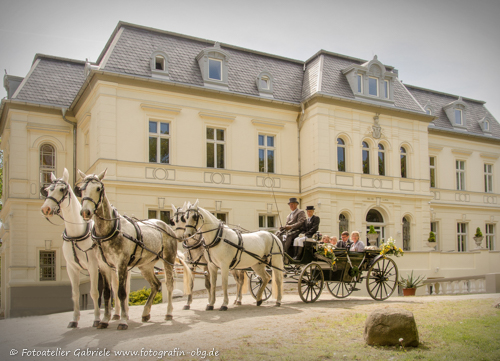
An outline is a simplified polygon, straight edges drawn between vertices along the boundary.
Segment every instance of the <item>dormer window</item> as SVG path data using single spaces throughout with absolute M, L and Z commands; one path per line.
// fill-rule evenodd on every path
M 450 122 L 455 128 L 462 129 L 466 129 L 467 125 L 467 105 L 460 96 L 459 99 L 453 102 L 452 102 L 445 106 L 443 108 Z
M 198 62 L 205 87 L 228 90 L 228 64 L 230 56 L 228 52 L 222 49 L 217 41 L 213 47 L 206 48 L 201 51 L 196 58 Z
M 372 60 L 361 65 L 353 64 L 342 70 L 350 85 L 355 98 L 365 100 L 372 102 L 374 101 L 388 103 L 394 103 L 394 98 L 392 82 L 396 81 L 397 77 L 396 72 L 388 71 L 386 68 L 375 56 Z
M 434 111 L 433 110 L 433 106 L 432 108 L 431 104 L 429 99 L 424 107 L 424 111 L 425 111 L 427 115 L 433 115 Z
M 151 56 L 150 64 L 151 74 L 152 77 L 155 78 L 167 80 L 169 79 L 168 68 L 168 57 L 166 53 L 162 51 L 155 51 Z
M 256 83 L 259 93 L 260 96 L 269 98 L 273 98 L 273 79 L 272 75 L 268 72 L 264 71 L 259 74 L 256 80 Z
M 432 115 L 431 112 L 432 111 L 428 108 L 425 109 L 426 113 L 426 114 L 431 115 Z
M 479 125 L 480 125 L 483 132 L 488 134 L 489 136 L 491 133 L 491 125 L 489 120 L 485 117 L 479 121 Z

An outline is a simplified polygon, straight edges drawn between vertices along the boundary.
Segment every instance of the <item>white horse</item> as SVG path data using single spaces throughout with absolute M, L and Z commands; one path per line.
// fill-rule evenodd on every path
M 156 293 L 161 290 L 161 284 L 154 272 L 154 265 L 158 259 L 162 260 L 164 265 L 167 291 L 167 307 L 166 320 L 171 320 L 173 308 L 172 296 L 174 284 L 173 268 L 177 251 L 177 238 L 169 226 L 160 220 L 154 219 L 138 222 L 128 217 L 120 216 L 110 203 L 105 193 L 105 188 L 102 180 L 106 175 L 106 170 L 98 175 L 87 175 L 79 171 L 80 175 L 83 179 L 80 186 L 74 190 L 82 195 L 82 207 L 81 214 L 86 221 L 94 217 L 94 227 L 92 233 L 93 240 L 97 243 L 98 251 L 102 260 L 116 270 L 119 279 L 118 296 L 122 302 L 122 312 L 118 330 L 126 330 L 128 326 L 128 313 L 124 306 L 124 302 L 127 296 L 125 284 L 129 268 L 138 267 L 141 273 L 151 286 L 151 292 L 145 305 L 142 317 L 142 322 L 147 322 L 150 318 L 150 312 Z M 105 292 L 105 313 L 103 321 L 99 324 L 98 328 L 104 328 L 108 326 L 110 303 L 109 291 Z M 190 290 L 186 283 L 192 282 L 192 274 L 187 264 L 180 260 L 184 267 L 184 278 L 185 292 L 189 294 Z
M 252 268 L 262 280 L 262 285 L 258 291 L 256 297 L 258 306 L 262 305 L 262 294 L 270 279 L 270 275 L 266 271 L 266 265 L 272 266 L 273 272 L 272 282 L 273 288 L 272 294 L 276 297 L 276 306 L 280 306 L 283 292 L 283 250 L 281 241 L 272 233 L 265 231 L 239 234 L 225 225 L 208 211 L 198 206 L 198 201 L 193 205 L 189 206 L 185 212 L 180 212 L 172 205 L 175 215 L 172 219 L 177 236 L 187 239 L 198 234 L 202 234 L 204 239 L 205 256 L 209 260 L 208 264 L 211 281 L 210 295 L 207 310 L 213 309 L 215 301 L 215 290 L 217 278 L 217 269 L 221 268 L 222 284 L 224 295 L 224 300 L 220 310 L 225 311 L 229 302 L 227 291 L 229 268 L 240 269 Z
M 62 178 L 58 179 L 51 173 L 52 184 L 41 189 L 41 194 L 47 198 L 41 208 L 41 212 L 47 219 L 56 214 L 62 213 L 62 217 L 65 223 L 65 229 L 63 235 L 64 241 L 62 247 L 62 251 L 66 261 L 68 275 L 72 286 L 73 314 L 73 320 L 69 323 L 68 328 L 77 328 L 80 317 L 80 306 L 79 302 L 80 294 L 79 288 L 80 280 L 80 271 L 87 270 L 90 277 L 90 293 L 94 306 L 94 318 L 93 327 L 97 327 L 100 322 L 100 312 L 98 304 L 99 293 L 98 290 L 98 284 L 99 270 L 104 274 L 110 275 L 117 304 L 115 310 L 119 312 L 119 300 L 117 296 L 118 282 L 117 278 L 105 264 L 99 264 L 98 260 L 93 248 L 93 243 L 90 236 L 90 230 L 92 226 L 92 222 L 86 223 L 80 214 L 81 206 L 71 187 L 68 183 L 69 177 L 69 173 L 65 167 Z M 113 319 L 119 319 L 119 314 L 115 314 Z

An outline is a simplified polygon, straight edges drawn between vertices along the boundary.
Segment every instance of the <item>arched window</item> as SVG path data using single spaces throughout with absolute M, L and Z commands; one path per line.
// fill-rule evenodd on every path
M 156 51 L 151 54 L 150 63 L 151 75 L 156 78 L 169 80 L 168 64 L 169 60 L 167 54 L 162 51 Z
M 370 164 L 369 160 L 370 156 L 369 153 L 370 153 L 368 144 L 366 142 L 362 142 L 362 149 L 363 147 L 362 154 L 362 161 L 363 173 L 366 174 L 370 174 Z
M 410 249 L 410 222 L 408 218 L 409 217 L 403 217 L 402 221 L 403 225 L 403 250 L 405 251 L 409 251 Z
M 338 137 L 337 142 L 337 160 L 338 171 L 346 172 L 346 152 L 345 143 L 343 139 Z
M 41 187 L 51 183 L 51 173 L 56 171 L 56 160 L 55 158 L 56 154 L 55 149 L 52 145 L 48 144 L 42 144 L 40 148 L 40 162 L 39 166 L 40 172 L 40 179 Z
M 341 213 L 339 216 L 339 240 L 341 235 L 344 231 L 350 232 L 349 231 L 349 222 L 348 215 Z
M 401 146 L 400 150 L 400 154 L 401 170 L 401 177 L 403 178 L 407 178 L 407 153 L 405 148 Z
M 379 143 L 378 148 L 379 148 L 378 155 L 378 159 L 379 175 L 385 176 L 385 149 L 383 145 Z
M 366 216 L 366 233 L 367 235 L 371 225 L 372 226 L 373 226 L 378 235 L 378 237 L 376 241 L 376 243 L 377 247 L 380 243 L 380 242 L 385 236 L 384 237 L 385 231 L 385 226 L 384 219 L 381 213 L 374 209 L 370 209 Z M 365 245 L 369 245 L 369 242 L 367 238 Z

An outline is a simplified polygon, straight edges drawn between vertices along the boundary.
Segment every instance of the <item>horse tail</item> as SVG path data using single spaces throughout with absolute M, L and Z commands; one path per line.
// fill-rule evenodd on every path
M 247 294 L 249 290 L 249 278 L 247 275 L 246 271 L 239 271 L 237 272 L 241 272 L 243 278 L 242 293 L 243 294 Z
M 179 251 L 177 251 L 177 258 L 182 265 L 184 270 L 183 274 L 183 278 L 184 294 L 191 295 L 193 287 L 194 279 L 192 272 L 190 268 L 186 262 L 184 260 L 184 255 Z
M 284 290 L 283 285 L 283 275 L 284 261 L 283 246 L 281 240 L 275 235 L 271 233 L 273 238 L 273 242 L 278 246 L 281 254 L 276 254 L 272 255 L 272 259 L 271 264 L 273 265 L 272 272 L 272 295 L 276 300 L 278 295 L 282 295 Z

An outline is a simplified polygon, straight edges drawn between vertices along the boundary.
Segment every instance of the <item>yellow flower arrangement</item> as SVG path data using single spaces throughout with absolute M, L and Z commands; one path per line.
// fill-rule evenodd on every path
M 337 259 L 334 252 L 334 246 L 329 243 L 320 243 L 317 245 L 316 254 L 317 254 L 330 259 L 331 261 L 332 266 L 336 263 L 336 259 Z
M 396 257 L 403 256 L 404 254 L 403 250 L 395 245 L 395 240 L 391 237 L 386 241 L 388 242 L 383 242 L 380 246 L 380 254 L 384 256 L 389 255 L 395 255 Z

